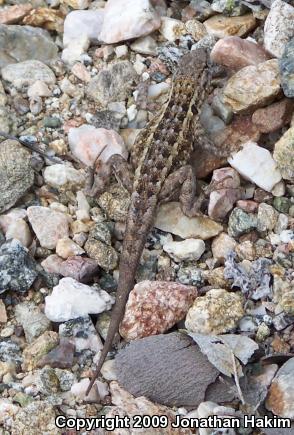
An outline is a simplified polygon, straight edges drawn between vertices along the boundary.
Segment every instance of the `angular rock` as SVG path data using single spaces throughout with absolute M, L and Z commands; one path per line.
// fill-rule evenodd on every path
M 163 245 L 163 250 L 168 253 L 168 254 L 174 261 L 179 262 L 187 260 L 188 261 L 196 261 L 201 257 L 205 250 L 205 244 L 203 240 L 193 239 L 187 239 L 183 241 L 172 241 L 168 242 Z
M 102 268 L 108 271 L 116 268 L 118 261 L 118 256 L 115 250 L 112 246 L 105 243 L 99 240 L 95 240 L 94 238 L 89 238 L 85 244 L 84 248 L 89 257 L 96 261 L 97 264 Z
M 56 78 L 52 70 L 46 65 L 42 62 L 38 60 L 28 60 L 14 64 L 10 64 L 6 66 L 1 69 L 2 78 L 13 84 L 15 87 L 20 88 L 25 85 L 30 85 L 34 84 L 38 80 L 40 80 L 47 84 L 55 84 Z
M 82 171 L 66 165 L 62 164 L 55 164 L 46 167 L 43 173 L 44 181 L 49 185 L 58 189 L 62 188 L 67 189 L 77 189 L 85 185 L 85 175 Z
M 161 26 L 159 30 L 163 37 L 167 40 L 171 42 L 173 42 L 179 39 L 186 33 L 186 29 L 184 23 L 183 25 L 182 21 L 167 17 L 163 17 L 161 20 Z
M 249 214 L 238 208 L 234 208 L 234 209 L 230 215 L 228 225 L 228 234 L 232 237 L 238 238 L 242 235 L 247 233 L 253 230 L 257 227 L 257 219 L 253 214 Z
M 293 80 L 294 72 L 294 38 L 292 38 L 287 45 L 286 43 L 285 49 L 279 62 L 280 71 L 281 77 L 281 83 L 285 96 L 292 98 L 294 97 L 294 78 Z
M 31 245 L 32 241 L 32 237 L 29 226 L 28 225 L 25 220 L 21 219 L 17 219 L 17 220 L 11 223 L 8 228 L 5 234 L 6 240 L 15 239 L 19 241 L 23 246 L 28 248 Z
M 61 33 L 63 32 L 63 21 L 64 21 L 62 12 L 51 8 L 41 7 L 32 10 L 23 20 L 23 24 L 29 25 L 35 27 L 41 27 L 47 30 L 55 31 Z
M 57 241 L 56 250 L 56 254 L 65 259 L 69 257 L 81 255 L 86 252 L 70 238 L 62 238 Z
M 86 285 L 78 282 L 71 278 L 62 278 L 57 286 L 54 287 L 52 293 L 45 298 L 45 314 L 51 321 L 58 322 L 62 322 L 90 314 L 96 314 L 110 309 L 113 301 L 113 298 L 103 290 L 97 290 Z
M 279 370 L 276 375 L 270 387 L 267 398 L 266 403 L 267 409 L 271 410 L 275 415 L 286 418 L 293 419 L 294 417 L 294 389 L 292 380 L 294 372 L 294 358 L 290 358 Z
M 12 435 L 28 433 L 32 435 L 37 435 L 37 433 L 46 433 L 52 435 L 56 435 L 57 433 L 55 423 L 56 414 L 55 407 L 45 401 L 35 401 L 35 400 L 23 408 L 20 408 L 16 416 L 12 419 L 12 423 L 10 427 L 11 433 Z
M 266 231 L 270 231 L 274 229 L 276 224 L 277 223 L 279 214 L 278 213 L 273 207 L 268 204 L 264 203 L 260 203 L 258 208 L 257 221 L 257 230 L 261 232 Z
M 60 265 L 59 273 L 65 277 L 71 277 L 80 282 L 84 283 L 88 283 L 98 271 L 98 265 L 96 261 L 92 259 L 85 257 L 78 257 L 74 256 L 69 258 Z
M 21 324 L 24 330 L 27 342 L 30 343 L 35 339 L 46 331 L 50 328 L 51 322 L 47 318 L 33 302 L 25 302 L 17 304 L 15 310 L 15 314 L 17 322 Z
M 272 3 L 270 11 L 266 19 L 264 26 L 264 45 L 266 50 L 274 56 L 279 58 L 282 56 L 285 46 L 290 39 L 294 37 L 294 7 L 281 0 L 276 0 Z
M 33 7 L 29 4 L 16 4 L 16 5 L 8 7 L 7 8 L 0 11 L 0 24 L 15 24 L 22 20 L 30 11 Z
M 29 371 L 34 369 L 38 367 L 38 364 L 41 359 L 42 358 L 49 353 L 52 349 L 58 345 L 58 333 L 51 331 L 47 331 L 40 336 L 24 349 L 23 353 L 24 361 L 23 365 L 23 369 Z
M 224 262 L 224 261 L 227 256 L 229 252 L 234 250 L 237 244 L 235 240 L 227 234 L 226 233 L 222 233 L 213 239 L 211 249 L 212 249 L 213 257 L 219 261 Z
M 285 125 L 290 123 L 293 112 L 294 105 L 292 100 L 288 99 L 283 99 L 264 108 L 257 109 L 252 116 L 252 122 L 256 125 L 260 132 L 265 133 L 270 133 L 275 131 L 279 129 Z
M 96 353 L 100 351 L 103 347 L 102 342 L 89 316 L 85 316 L 83 317 L 79 317 L 72 320 L 69 320 L 63 323 L 59 327 L 59 335 L 74 343 L 76 352 L 81 352 L 85 350 L 89 349 Z
M 294 127 L 289 128 L 281 138 L 275 144 L 273 156 L 276 163 L 282 175 L 283 179 L 293 181 L 294 177 Z
M 61 369 L 70 368 L 73 366 L 75 346 L 71 341 L 63 337 L 60 338 L 60 343 L 45 355 L 38 361 L 38 367 L 40 368 L 44 367 L 48 365 L 52 368 L 59 368 Z
M 159 281 L 143 281 L 135 285 L 130 294 L 126 307 L 124 317 L 119 330 L 124 339 L 128 341 L 165 332 L 184 317 L 197 295 L 197 291 L 195 287 L 182 285 L 178 283 Z
M 227 36 L 243 36 L 247 34 L 251 30 L 256 27 L 256 20 L 253 15 L 250 13 L 245 15 L 233 17 L 227 17 L 223 15 L 216 15 L 203 22 L 209 35 L 214 36 L 218 38 L 223 38 Z

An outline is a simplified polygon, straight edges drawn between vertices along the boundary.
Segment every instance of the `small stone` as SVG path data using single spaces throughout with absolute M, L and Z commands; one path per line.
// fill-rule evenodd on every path
M 107 245 L 103 242 L 90 238 L 89 238 L 85 244 L 84 248 L 89 257 L 95 260 L 100 267 L 108 271 L 116 268 L 118 261 L 118 256 L 115 250 L 112 246 Z
M 285 213 L 287 214 L 291 205 L 291 201 L 288 198 L 284 197 L 276 197 L 275 199 L 274 197 L 273 205 L 275 209 L 281 213 Z
M 163 250 L 168 253 L 168 254 L 173 260 L 177 262 L 186 261 L 197 261 L 201 257 L 205 250 L 205 244 L 203 240 L 191 239 L 187 239 L 183 241 L 172 241 L 168 242 L 163 245 Z
M 191 35 L 196 42 L 197 42 L 203 38 L 207 35 L 207 31 L 204 24 L 201 22 L 195 19 L 192 19 L 185 22 L 185 24 L 186 32 Z
M 254 201 L 250 200 L 238 200 L 236 204 L 238 208 L 239 208 L 248 213 L 253 213 L 257 211 L 258 207 L 258 203 Z
M 90 0 L 61 0 L 61 2 L 66 4 L 70 6 L 71 8 L 76 9 L 86 9 L 88 8 L 90 4 Z
M 0 301 L 0 323 L 2 323 L 2 324 L 7 322 L 7 317 L 6 308 L 4 303 L 1 298 Z
M 209 35 L 214 36 L 218 38 L 223 38 L 227 36 L 243 36 L 247 34 L 251 30 L 256 27 L 256 20 L 250 12 L 249 14 L 243 15 L 239 17 L 227 17 L 223 15 L 217 15 L 209 18 L 208 20 L 204 21 L 204 25 Z
M 7 8 L 0 11 L 0 24 L 15 24 L 22 20 L 27 14 L 31 11 L 32 7 L 30 4 L 16 4 L 16 5 L 8 7 Z
M 274 229 L 278 219 L 278 214 L 276 210 L 271 206 L 265 203 L 261 203 L 258 208 L 257 221 L 257 229 L 259 232 L 270 231 Z
M 155 222 L 155 227 L 163 231 L 170 232 L 173 234 L 177 235 L 184 239 L 191 238 L 206 240 L 216 236 L 222 231 L 223 227 L 219 224 L 208 218 L 204 217 L 197 217 L 189 218 L 181 211 L 180 204 L 175 202 L 170 202 L 160 206 L 157 215 Z
M 285 183 L 282 179 L 280 182 L 275 185 L 271 192 L 274 197 L 280 197 L 284 195 L 285 195 L 286 191 Z
M 126 307 L 124 317 L 119 330 L 124 339 L 128 341 L 165 332 L 178 322 L 183 319 L 189 308 L 193 302 L 197 294 L 196 288 L 191 286 L 187 286 L 177 283 L 158 281 L 142 281 L 136 285 L 130 293 Z M 142 310 L 144 310 L 144 316 L 142 316 Z
M 281 0 L 276 0 L 271 4 L 271 8 L 264 25 L 264 45 L 266 50 L 274 56 L 279 58 L 282 56 L 285 46 L 290 39 L 294 37 L 294 7 Z
M 142 54 L 154 56 L 157 54 L 157 44 L 155 40 L 150 36 L 145 36 L 135 40 L 130 46 L 131 49 L 136 52 Z
M 86 379 L 81 379 L 79 383 L 74 383 L 71 388 L 71 393 L 77 398 L 82 401 L 86 399 L 86 400 L 95 402 L 99 402 L 103 396 L 109 395 L 108 394 L 108 390 L 106 394 L 105 393 L 105 389 L 101 387 L 105 386 L 106 385 L 101 382 L 96 380 L 92 389 L 90 390 L 89 395 L 86 396 L 86 392 L 90 382 L 90 380 L 85 378 Z M 100 395 L 100 393 L 104 393 L 104 394 Z
M 29 226 L 28 225 L 23 219 L 18 219 L 16 220 L 10 224 L 5 234 L 6 240 L 15 239 L 19 241 L 23 246 L 28 248 L 31 245 L 32 241 L 32 237 Z
M 234 113 L 244 113 L 250 110 L 265 106 L 273 101 L 280 92 L 280 82 L 278 62 L 275 58 L 256 65 L 251 65 L 243 68 L 232 76 L 228 81 L 223 91 L 224 95 L 224 102 L 230 105 Z
M 17 322 L 23 327 L 27 342 L 30 343 L 50 328 L 51 322 L 47 318 L 33 302 L 23 302 L 16 305 L 15 310 L 15 314 Z
M 30 85 L 34 84 L 38 80 L 40 80 L 47 84 L 55 84 L 56 79 L 54 74 L 52 70 L 46 65 L 40 61 L 36 60 L 29 60 L 21 62 L 12 64 L 6 66 L 1 69 L 2 78 L 7 81 L 13 84 L 16 88 L 20 89 L 23 85 Z
M 103 290 L 98 291 L 84 284 L 78 282 L 71 278 L 62 278 L 57 286 L 54 287 L 51 295 L 45 298 L 45 314 L 51 321 L 58 322 L 62 322 L 90 314 L 100 313 L 111 308 L 111 306 L 113 299 Z
M 222 263 L 224 263 L 225 260 L 229 252 L 234 250 L 237 244 L 235 240 L 227 234 L 225 233 L 221 233 L 221 234 L 214 238 L 212 242 L 212 247 L 211 245 L 212 253 L 214 258 Z
M 287 362 L 284 363 L 277 373 L 271 384 L 266 401 L 266 407 L 276 415 L 282 417 L 292 419 L 294 418 L 294 390 L 292 381 L 293 377 L 294 369 L 294 358 L 290 358 Z
M 243 299 L 240 293 L 236 293 L 228 292 L 223 289 L 212 289 L 207 292 L 205 296 L 196 298 L 193 305 L 188 311 L 185 323 L 186 328 L 190 331 L 202 334 L 214 334 L 216 335 L 228 332 L 237 327 L 238 321 L 244 316 Z
M 160 17 L 153 8 L 149 0 L 125 0 L 123 3 L 118 0 L 108 0 L 104 10 L 105 15 L 101 32 L 100 37 L 103 42 L 110 44 L 147 35 L 158 29 L 160 26 Z
M 286 44 L 285 49 L 279 63 L 281 78 L 281 83 L 285 96 L 290 97 L 294 97 L 294 81 L 293 77 L 294 71 L 294 37 Z M 294 29 L 293 32 L 294 35 Z
M 90 125 L 84 125 L 78 128 L 71 128 L 68 137 L 70 149 L 77 158 L 85 164 L 92 167 L 96 161 L 97 157 L 103 162 L 106 162 L 114 154 L 119 154 L 126 158 L 128 154 L 122 138 L 115 131 L 102 128 L 96 128 Z
M 89 316 L 84 316 L 69 320 L 63 323 L 59 327 L 59 335 L 74 343 L 75 348 L 77 352 L 81 352 L 85 350 L 89 349 L 96 353 L 102 350 L 103 346 L 102 342 Z
M 23 352 L 24 361 L 23 365 L 23 369 L 29 371 L 34 369 L 38 367 L 39 361 L 55 347 L 58 345 L 58 333 L 51 331 L 47 331 L 40 336 L 25 348 Z
M 40 401 L 35 400 L 31 403 L 30 403 L 25 407 L 20 409 L 12 420 L 12 423 L 10 427 L 11 434 L 15 435 L 18 434 L 31 433 L 31 435 L 35 435 L 37 433 L 46 433 L 52 435 L 56 435 L 56 428 L 55 424 L 56 412 L 54 406 L 44 401 L 38 400 Z
M 228 227 L 228 234 L 233 237 L 237 238 L 244 234 L 246 234 L 256 228 L 257 224 L 257 219 L 254 215 L 246 213 L 242 209 L 235 208 L 232 212 L 229 218 Z
M 57 255 L 58 255 L 63 258 L 66 259 L 73 256 L 82 255 L 85 251 L 79 246 L 75 243 L 69 238 L 62 238 L 57 241 L 56 250 Z
M 77 78 L 86 83 L 90 82 L 91 76 L 89 72 L 86 68 L 85 65 L 79 62 L 77 63 L 75 63 L 71 69 L 71 71 Z
M 60 238 L 68 237 L 68 220 L 65 214 L 58 212 L 52 210 L 46 207 L 36 206 L 28 207 L 27 212 L 29 221 L 42 247 L 50 249 L 54 249 L 57 243 Z
M 41 7 L 32 10 L 23 20 L 24 24 L 35 27 L 41 27 L 48 30 L 59 32 L 63 32 L 63 14 L 58 10 L 53 9 L 51 8 Z
M 269 133 L 273 132 L 290 123 L 293 110 L 293 102 L 288 99 L 283 99 L 264 108 L 257 109 L 252 116 L 252 121 L 262 133 Z
M 126 45 L 122 45 L 115 47 L 115 49 L 114 50 L 117 57 L 118 58 L 125 58 L 127 56 L 128 52 L 128 46 Z
M 294 127 L 290 127 L 284 134 L 275 144 L 273 156 L 282 175 L 283 179 L 289 180 L 293 181 L 294 177 Z
M 171 42 L 173 42 L 179 39 L 186 33 L 186 29 L 184 24 L 180 21 L 172 18 L 166 17 L 162 17 L 161 22 L 161 26 L 159 30 L 163 37 L 167 40 Z
M 251 41 L 242 39 L 238 36 L 229 36 L 219 40 L 214 46 L 211 52 L 211 59 L 215 62 L 228 68 L 234 70 L 239 70 L 247 66 L 252 65 L 257 65 L 264 62 L 270 58 L 263 47 L 258 44 Z
M 27 94 L 29 98 L 43 97 L 47 97 L 51 96 L 51 92 L 47 85 L 44 81 L 38 80 L 28 87 Z
M 249 180 L 266 191 L 270 192 L 273 188 L 281 179 L 281 174 L 270 152 L 253 142 L 248 142 L 243 145 L 243 149 L 232 155 L 228 160 L 231 166 L 237 170 L 245 179 Z
M 208 209 L 208 214 L 210 218 L 217 220 L 223 220 L 229 212 L 233 207 L 237 200 L 243 197 L 243 192 L 241 188 L 233 189 L 230 188 L 226 189 L 219 189 L 214 191 L 210 193 Z
M 75 345 L 69 340 L 63 337 L 60 338 L 60 343 L 38 361 L 38 368 L 49 366 L 52 368 L 58 368 L 63 369 L 68 368 L 72 368 L 73 364 L 74 358 Z
M 54 129 L 59 128 L 62 124 L 61 119 L 56 116 L 45 116 L 43 119 L 43 124 L 45 128 L 50 128 Z
M 65 189 L 77 189 L 85 185 L 85 175 L 83 171 L 74 168 L 63 164 L 54 164 L 46 167 L 43 173 L 45 183 L 49 184 L 49 185 L 58 189 L 64 188 Z

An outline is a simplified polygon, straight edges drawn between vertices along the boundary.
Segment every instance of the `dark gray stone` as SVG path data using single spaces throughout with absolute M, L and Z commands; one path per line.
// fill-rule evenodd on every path
M 285 95 L 290 98 L 294 97 L 294 38 L 292 38 L 286 45 L 283 55 L 279 61 L 279 65 L 281 78 L 281 82 L 283 90 Z

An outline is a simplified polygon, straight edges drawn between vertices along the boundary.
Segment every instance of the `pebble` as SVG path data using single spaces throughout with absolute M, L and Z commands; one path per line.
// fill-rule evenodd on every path
M 213 256 L 215 259 L 223 264 L 229 252 L 234 250 L 237 244 L 235 240 L 227 234 L 226 233 L 222 233 L 213 239 L 211 247 L 212 252 Z
M 46 331 L 37 338 L 24 349 L 23 354 L 24 361 L 23 364 L 23 369 L 29 371 L 34 369 L 38 367 L 38 362 L 54 348 L 58 345 L 59 338 L 57 333 L 52 331 Z
M 10 428 L 12 434 L 20 434 L 29 433 L 32 435 L 37 435 L 37 433 L 46 433 L 52 435 L 56 435 L 57 432 L 55 422 L 56 414 L 54 406 L 50 404 L 45 401 L 39 400 L 28 404 L 25 408 L 19 408 L 15 416 L 11 421 L 12 421 Z
M 0 323 L 7 323 L 7 317 L 6 308 L 4 303 L 1 298 L 0 301 Z
M 230 215 L 228 225 L 228 234 L 232 237 L 237 238 L 244 234 L 246 234 L 255 229 L 257 225 L 257 219 L 255 215 L 247 213 L 240 209 L 236 207 Z
M 290 180 L 294 181 L 294 127 L 290 127 L 283 135 L 275 144 L 274 150 L 273 157 L 282 175 L 283 179 Z
M 252 122 L 256 125 L 260 132 L 265 133 L 269 133 L 273 132 L 290 123 L 293 110 L 293 102 L 289 99 L 286 98 L 279 101 L 269 105 L 263 108 L 258 109 L 253 113 L 252 118 Z
M 178 20 L 171 18 L 167 17 L 163 17 L 161 20 L 161 25 L 159 30 L 161 34 L 164 38 L 170 42 L 173 42 L 179 39 L 186 33 L 186 29 L 185 24 Z
M 99 206 L 106 212 L 108 217 L 112 220 L 116 221 L 121 222 L 125 221 L 127 214 L 130 202 L 129 197 L 125 190 L 121 188 L 117 188 L 104 193 L 99 197 L 98 202 Z
M 242 149 L 228 158 L 228 161 L 233 168 L 237 170 L 240 175 L 246 179 L 254 183 L 261 188 L 269 192 L 273 189 L 276 184 L 281 181 L 281 174 L 270 152 L 266 149 L 261 147 L 253 142 L 248 142 L 244 144 Z
M 203 240 L 195 239 L 187 239 L 183 241 L 169 241 L 163 245 L 163 250 L 168 253 L 168 254 L 173 260 L 177 262 L 186 261 L 197 261 L 201 257 L 205 250 L 205 244 Z
M 76 9 L 86 9 L 88 8 L 90 4 L 90 0 L 62 0 L 62 3 L 64 3 L 70 6 L 71 8 Z
M 103 12 L 105 14 L 100 37 L 102 41 L 108 44 L 116 43 L 122 41 L 148 35 L 160 27 L 160 17 L 153 8 L 151 2 L 148 0 L 125 0 L 123 3 L 118 0 L 108 0 Z
M 69 258 L 64 261 L 61 258 L 54 254 L 47 257 L 41 264 L 46 271 L 50 273 L 56 273 L 61 275 L 65 277 L 70 277 L 80 282 L 85 283 L 89 282 L 98 271 L 98 265 L 94 260 L 87 257 L 73 256 Z
M 31 11 L 32 7 L 30 4 L 16 4 L 16 5 L 8 7 L 7 8 L 0 11 L 0 24 L 15 24 L 22 20 L 27 14 Z
M 194 40 L 198 42 L 200 40 L 206 36 L 207 36 L 207 31 L 204 24 L 201 22 L 195 19 L 192 19 L 185 22 L 185 26 L 187 33 L 191 35 Z
M 51 96 L 51 92 L 49 88 L 45 82 L 41 80 L 36 80 L 33 84 L 28 87 L 27 94 L 29 98 L 43 97 L 47 97 Z
M 111 308 L 113 300 L 103 289 L 98 291 L 84 284 L 78 282 L 72 278 L 67 277 L 60 280 L 58 285 L 54 287 L 51 295 L 45 298 L 45 313 L 48 319 L 55 322 L 62 322 L 90 314 L 100 313 Z
M 194 332 L 202 334 L 222 334 L 230 331 L 237 327 L 239 320 L 244 316 L 243 302 L 243 298 L 240 293 L 235 293 L 229 292 L 224 289 L 212 289 L 207 292 L 206 295 L 196 298 L 193 305 L 188 311 L 185 322 L 185 326 L 190 332 Z
M 257 230 L 260 232 L 270 231 L 274 229 L 276 224 L 277 224 L 278 218 L 278 213 L 272 206 L 265 203 L 261 203 L 258 208 L 257 221 Z
M 223 15 L 216 15 L 207 19 L 204 24 L 209 35 L 214 36 L 218 38 L 223 38 L 227 36 L 243 36 L 256 27 L 256 20 L 253 15 L 250 13 L 237 17 L 227 17 Z
M 69 257 L 81 255 L 86 252 L 83 249 L 69 238 L 62 238 L 57 241 L 56 248 L 56 254 L 65 259 Z
M 5 233 L 6 240 L 15 239 L 19 241 L 23 246 L 28 248 L 31 245 L 32 241 L 32 237 L 29 226 L 28 225 L 26 221 L 22 219 L 17 219 L 9 225 L 8 229 Z
M 230 105 L 234 113 L 244 113 L 250 110 L 259 108 L 271 103 L 280 92 L 280 82 L 278 62 L 275 58 L 255 65 L 251 65 L 243 68 L 232 76 L 228 81 L 223 91 L 225 103 Z
M 211 52 L 211 59 L 215 62 L 228 68 L 234 70 L 239 70 L 250 65 L 257 65 L 268 60 L 269 56 L 261 45 L 258 44 L 249 40 L 243 39 L 238 36 L 229 36 L 221 39 L 215 44 Z
M 285 49 L 279 62 L 280 71 L 281 77 L 281 83 L 285 96 L 290 98 L 294 97 L 294 82 L 293 78 L 294 68 L 294 37 L 286 44 Z
M 294 7 L 281 0 L 276 0 L 271 4 L 271 8 L 264 25 L 264 45 L 266 50 L 274 56 L 278 58 L 282 56 L 286 44 L 294 35 Z
M 126 158 L 128 154 L 125 146 L 123 140 L 120 135 L 113 130 L 107 130 L 103 128 L 96 128 L 90 125 L 85 124 L 78 128 L 71 128 L 68 135 L 69 145 L 70 148 L 75 157 L 88 166 L 93 166 L 98 156 L 101 161 L 106 162 L 114 154 L 119 154 Z
M 154 38 L 150 36 L 142 36 L 144 37 L 137 38 L 130 46 L 131 50 L 141 54 L 155 56 L 157 52 L 157 44 Z
M 75 348 L 76 352 L 81 352 L 85 350 L 89 349 L 96 353 L 102 350 L 103 346 L 102 342 L 89 316 L 82 316 L 65 322 L 59 325 L 59 335 L 74 343 Z
M 38 60 L 28 60 L 22 62 L 11 64 L 6 66 L 1 69 L 2 78 L 7 81 L 13 84 L 16 88 L 20 89 L 23 85 L 33 85 L 38 79 L 49 85 L 55 84 L 56 78 L 52 70 L 46 65 L 42 62 Z
M 294 390 L 292 381 L 293 377 L 294 369 L 294 358 L 289 358 L 282 366 L 278 371 L 271 384 L 267 397 L 266 401 L 266 405 L 267 409 L 273 412 L 276 416 L 292 419 L 294 418 Z
M 89 238 L 85 244 L 84 248 L 89 257 L 93 259 L 99 266 L 107 271 L 115 269 L 118 263 L 118 257 L 117 253 L 114 248 L 110 245 L 108 245 L 103 242 L 99 240 L 95 240 L 94 238 Z
M 216 236 L 221 232 L 223 228 L 221 225 L 206 217 L 197 217 L 189 218 L 181 211 L 180 204 L 176 202 L 169 202 L 169 203 L 161 205 L 158 210 L 154 226 L 163 231 L 169 232 L 175 235 L 177 235 L 184 239 L 191 238 L 206 240 Z
M 23 23 L 30 26 L 37 27 L 41 27 L 48 30 L 55 31 L 59 33 L 63 32 L 63 16 L 61 12 L 54 9 L 43 7 L 34 9 L 23 19 Z
M 125 340 L 129 341 L 151 335 L 156 335 L 165 332 L 178 322 L 184 318 L 189 308 L 197 295 L 197 291 L 195 287 L 182 285 L 178 283 L 159 281 L 140 281 L 130 293 L 126 307 L 124 317 L 119 329 L 120 333 Z M 144 310 L 144 316 L 141 315 Z
M 44 180 L 47 184 L 55 188 L 59 189 L 63 188 L 64 189 L 73 189 L 73 188 L 77 189 L 80 187 L 85 185 L 85 175 L 82 170 L 78 170 L 70 166 L 63 164 L 52 164 L 54 165 L 47 166 L 43 172 Z
M 49 366 L 52 368 L 58 368 L 63 369 L 68 368 L 72 368 L 73 364 L 74 358 L 75 345 L 69 340 L 60 336 L 60 341 L 58 345 L 41 358 L 38 362 L 38 367 L 42 367 Z
M 33 302 L 23 302 L 16 305 L 15 310 L 15 316 L 18 323 L 23 327 L 26 339 L 28 343 L 32 343 L 32 341 L 42 334 L 47 330 L 50 329 L 51 323 L 47 318 Z
M 89 401 L 98 402 L 102 399 L 101 398 L 107 396 L 108 392 L 109 391 L 105 392 L 105 386 L 106 385 L 101 382 L 96 380 L 94 384 L 94 386 L 90 391 L 88 396 L 86 398 L 86 392 L 90 382 L 90 380 L 85 378 L 86 379 L 81 379 L 78 383 L 74 383 L 71 388 L 71 393 L 77 398 L 82 401 L 86 400 Z M 102 391 L 102 397 L 100 394 Z
M 27 212 L 29 221 L 42 247 L 50 249 L 54 249 L 57 243 L 60 238 L 68 237 L 69 233 L 68 220 L 65 214 L 50 209 L 46 207 L 38 206 L 32 206 L 27 208 Z

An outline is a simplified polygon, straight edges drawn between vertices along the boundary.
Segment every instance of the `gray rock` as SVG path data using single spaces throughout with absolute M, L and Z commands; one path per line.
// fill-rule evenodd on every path
M 252 214 L 247 213 L 239 208 L 235 208 L 232 212 L 229 218 L 228 227 L 228 234 L 231 236 L 236 238 L 251 231 L 257 227 L 257 217 Z
M 30 85 L 34 84 L 37 80 L 41 80 L 47 84 L 54 84 L 56 80 L 55 75 L 51 69 L 46 65 L 42 62 L 38 60 L 27 60 L 19 63 L 7 65 L 1 69 L 1 73 L 4 80 L 10 82 L 19 89 L 24 85 Z
M 34 259 L 29 254 L 27 249 L 22 246 L 17 240 L 13 239 L 12 241 L 3 244 L 0 249 L 0 294 L 7 290 L 14 290 L 20 292 L 24 292 L 28 290 L 35 280 L 38 274 L 37 269 L 37 265 Z
M 27 342 L 30 343 L 44 332 L 50 328 L 51 322 L 47 318 L 33 302 L 23 302 L 16 305 L 15 311 L 16 319 L 22 326 L 24 330 Z
M 7 140 L 0 143 L 0 183 L 1 187 L 0 194 L 0 214 L 13 206 L 33 184 L 34 178 L 34 173 L 30 163 L 30 153 L 16 141 L 11 140 Z
M 10 340 L 4 341 L 5 340 L 1 341 L 0 342 L 0 361 L 5 362 L 11 362 L 16 364 L 17 365 L 21 364 L 22 362 L 21 350 L 18 344 Z
M 201 352 L 196 344 L 194 344 L 190 338 L 180 333 L 175 332 L 167 335 L 160 334 L 156 336 L 152 336 L 131 342 L 129 345 L 118 353 L 115 359 L 115 366 L 118 378 L 118 382 L 128 391 L 137 397 L 140 396 L 145 396 L 152 401 L 169 406 L 189 406 L 196 407 L 204 400 L 205 392 L 208 386 L 214 382 L 219 373 L 216 369 Z
M 279 61 L 279 65 L 281 78 L 281 83 L 285 96 L 290 98 L 294 97 L 294 38 L 288 42 L 286 46 L 282 56 Z
M 97 111 L 93 116 L 91 119 L 91 124 L 95 126 L 97 128 L 103 128 L 111 130 L 119 131 L 121 120 L 122 117 L 120 113 L 108 110 L 104 110 L 100 111 Z
M 37 59 L 46 62 L 57 57 L 58 49 L 57 45 L 52 40 L 49 34 L 46 30 L 37 27 L 14 25 L 8 25 L 0 24 L 0 67 L 3 67 L 9 64 L 19 62 L 30 59 Z
M 96 330 L 89 316 L 81 317 L 67 321 L 59 326 L 59 333 L 60 337 L 66 338 L 70 340 L 74 343 L 77 352 L 81 352 L 86 349 L 90 349 L 96 353 L 101 350 L 103 346 L 101 340 L 98 335 Z

